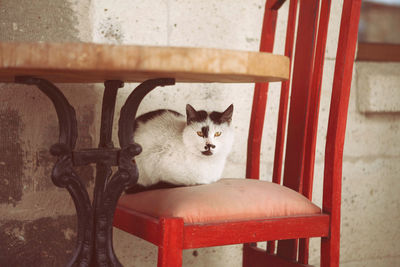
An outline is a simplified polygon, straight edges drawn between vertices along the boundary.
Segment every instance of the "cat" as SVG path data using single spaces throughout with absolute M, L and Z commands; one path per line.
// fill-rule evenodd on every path
M 227 157 L 232 148 L 234 135 L 232 125 L 233 103 L 224 112 L 207 112 L 203 110 L 197 111 L 188 103 L 186 109 L 186 116 L 172 110 L 157 110 L 142 115 L 136 118 L 134 126 L 134 141 L 142 146 L 142 153 L 134 158 L 137 165 L 139 174 L 138 184 L 125 191 L 129 194 L 153 189 L 195 185 L 212 183 L 220 179 L 224 168 Z

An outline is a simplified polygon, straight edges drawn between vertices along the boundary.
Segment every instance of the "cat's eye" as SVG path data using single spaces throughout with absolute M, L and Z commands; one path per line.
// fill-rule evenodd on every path
M 213 135 L 216 137 L 220 136 L 222 133 L 221 132 L 217 132 Z
M 198 136 L 203 137 L 204 137 L 204 135 L 202 131 L 198 131 L 197 134 Z

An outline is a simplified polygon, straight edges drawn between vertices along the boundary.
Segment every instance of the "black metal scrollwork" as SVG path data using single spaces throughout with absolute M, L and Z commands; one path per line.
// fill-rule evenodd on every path
M 93 249 L 92 245 L 93 241 L 93 211 L 87 191 L 84 185 L 79 177 L 73 169 L 73 165 L 71 157 L 71 151 L 65 144 L 56 144 L 51 147 L 51 154 L 58 157 L 58 160 L 53 169 L 51 176 L 53 182 L 56 186 L 66 188 L 70 194 L 74 202 L 77 213 L 78 221 L 77 244 L 75 251 L 70 261 L 66 266 L 89 266 Z
M 175 85 L 175 79 L 169 78 L 164 78 L 160 79 L 156 79 L 148 80 L 142 83 L 130 94 L 121 110 L 119 122 L 118 136 L 121 149 L 134 142 L 133 133 L 134 118 L 135 118 L 139 106 L 144 97 L 151 91 L 158 86 Z
M 37 78 L 20 76 L 15 79 L 16 82 L 30 85 L 36 85 L 52 102 L 56 110 L 59 123 L 59 143 L 52 146 L 50 150 L 51 154 L 59 158 L 53 169 L 51 177 L 54 184 L 59 187 L 66 188 L 69 192 L 74 202 L 77 211 L 78 223 L 77 244 L 73 256 L 67 266 L 73 266 L 79 263 L 80 266 L 88 266 L 92 252 L 92 248 L 93 238 L 92 233 L 93 223 L 93 211 L 90 202 L 89 196 L 85 187 L 78 175 L 73 171 L 72 152 L 75 146 L 77 137 L 77 122 L 74 108 L 69 103 L 65 97 L 59 89 L 51 83 L 45 80 Z
M 119 197 L 122 193 L 124 189 L 133 185 L 137 182 L 138 176 L 136 165 L 132 162 L 132 158 L 141 152 L 141 146 L 133 142 L 133 125 L 139 105 L 145 95 L 158 86 L 162 86 L 175 84 L 175 79 L 155 79 L 153 80 L 147 80 L 134 89 L 127 99 L 124 105 L 121 109 L 120 115 L 118 136 L 121 149 L 118 162 L 118 170 L 106 183 L 104 192 L 96 191 L 95 194 L 101 196 L 96 204 L 96 219 L 98 223 L 96 225 L 96 251 L 97 263 L 101 266 L 122 266 L 115 255 L 112 244 L 112 224 L 114 213 L 117 203 Z M 105 171 L 108 167 L 97 165 Z M 110 143 L 105 138 L 103 144 Z M 105 94 L 107 94 L 107 85 Z
M 19 76 L 15 78 L 15 82 L 24 84 L 33 85 L 37 86 L 52 102 L 56 110 L 57 115 L 59 123 L 59 143 L 66 144 L 72 151 L 74 148 L 76 143 L 77 135 L 77 124 L 75 112 L 74 108 L 70 105 L 68 101 L 60 90 L 54 85 L 48 81 L 43 79 L 26 76 Z
M 31 85 L 36 85 L 52 102 L 56 110 L 60 128 L 59 142 L 51 147 L 50 153 L 58 158 L 51 175 L 52 180 L 55 185 L 67 189 L 73 199 L 77 213 L 78 225 L 77 244 L 73 256 L 66 266 L 122 266 L 115 255 L 112 242 L 112 226 L 113 218 L 118 199 L 124 189 L 135 184 L 138 179 L 138 172 L 136 166 L 131 159 L 142 151 L 139 144 L 134 143 L 133 136 L 133 123 L 140 103 L 146 94 L 158 86 L 173 85 L 176 80 L 167 78 L 149 80 L 142 83 L 131 93 L 121 110 L 118 135 L 121 150 L 114 148 L 112 141 L 112 130 L 117 90 L 123 86 L 123 81 L 106 81 L 104 94 L 103 98 L 99 148 L 74 151 L 77 135 L 77 124 L 75 111 L 60 90 L 47 80 L 31 77 L 16 77 L 15 82 Z M 91 204 L 90 199 L 84 184 L 72 167 L 85 164 L 96 163 L 96 173 L 93 204 Z M 118 169 L 113 176 L 111 166 L 117 165 Z

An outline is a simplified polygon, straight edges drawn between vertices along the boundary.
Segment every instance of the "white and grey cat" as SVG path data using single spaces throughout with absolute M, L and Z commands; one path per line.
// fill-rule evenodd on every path
M 231 124 L 234 105 L 230 105 L 224 112 L 207 112 L 203 110 L 196 111 L 189 103 L 186 107 L 186 117 L 179 113 L 171 110 L 157 110 L 139 116 L 135 121 L 134 141 L 142 146 L 142 153 L 135 157 L 135 161 L 138 167 L 139 175 L 138 185 L 147 188 L 160 184 L 166 188 L 165 184 L 180 186 L 206 184 L 217 181 L 221 177 L 227 157 L 232 147 L 234 135 Z

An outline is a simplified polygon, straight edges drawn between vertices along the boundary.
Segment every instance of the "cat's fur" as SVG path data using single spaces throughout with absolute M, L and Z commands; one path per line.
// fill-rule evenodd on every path
M 216 181 L 221 178 L 225 163 L 233 143 L 233 131 L 231 124 L 233 109 L 233 105 L 229 106 L 224 112 L 216 112 L 196 111 L 189 103 L 186 108 L 186 117 L 174 111 L 168 110 L 158 110 L 144 114 L 136 119 L 134 132 L 135 142 L 142 146 L 142 153 L 135 157 L 135 161 L 138 167 L 139 175 L 138 185 L 144 188 L 170 187 L 170 185 L 182 186 L 202 184 L 207 184 Z

